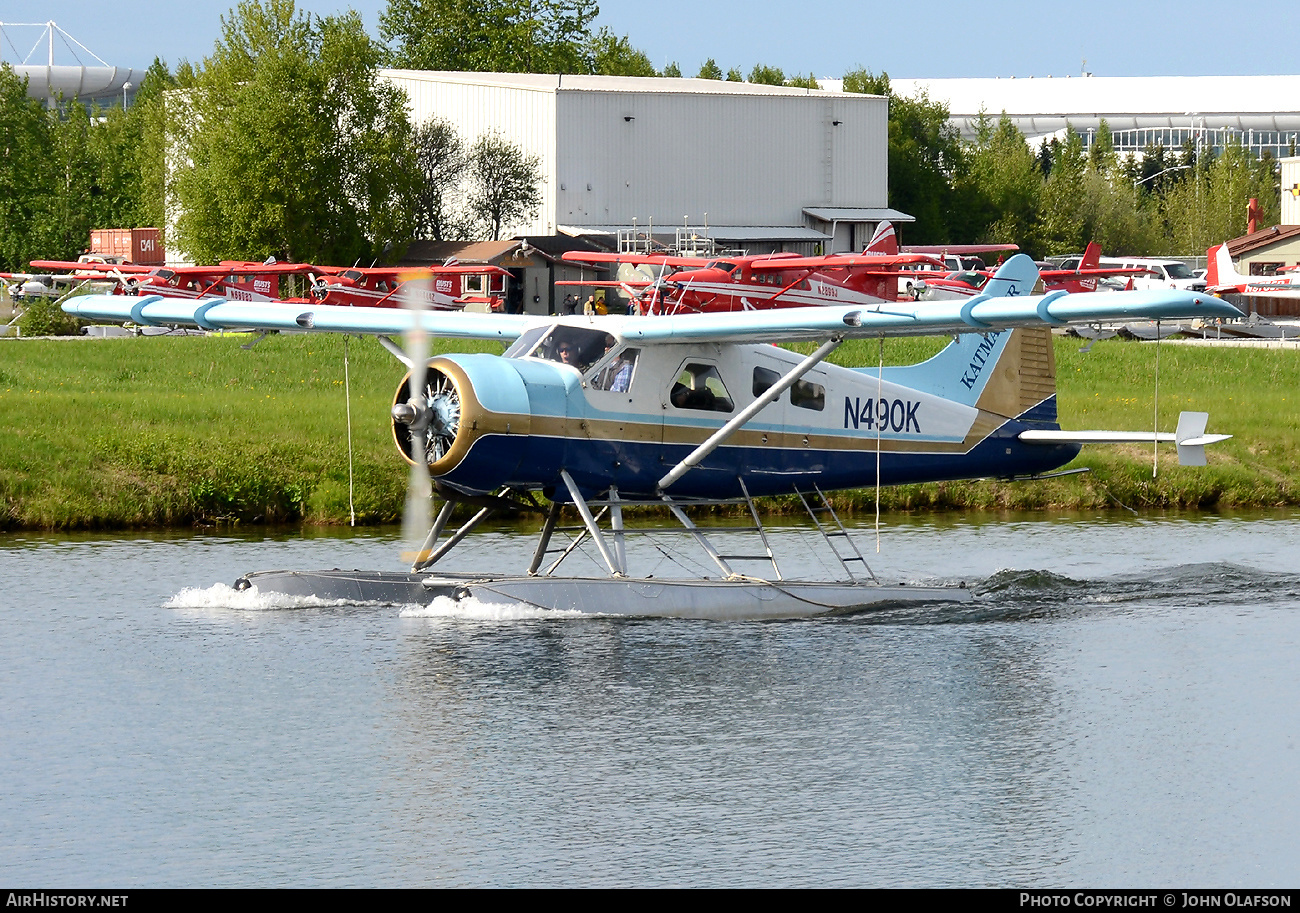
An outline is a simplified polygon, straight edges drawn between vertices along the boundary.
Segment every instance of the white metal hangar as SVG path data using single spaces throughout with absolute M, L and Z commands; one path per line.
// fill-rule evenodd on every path
M 901 96 L 913 97 L 923 90 L 931 100 L 948 104 L 950 119 L 966 140 L 974 140 L 981 111 L 995 122 L 1004 111 L 1033 145 L 1063 134 L 1068 123 L 1089 145 L 1102 119 L 1106 119 L 1117 152 L 1141 154 L 1147 145 L 1159 143 L 1174 149 L 1189 139 L 1201 146 L 1221 149 L 1235 138 L 1257 154 L 1268 150 L 1276 159 L 1295 154 L 1295 144 L 1300 132 L 1300 76 L 1084 77 L 891 79 L 891 89 Z
M 503 228 L 503 236 L 569 234 L 616 243 L 619 232 L 634 229 L 670 239 L 678 229 L 714 240 L 721 247 L 759 252 L 793 250 L 806 253 L 860 250 L 879 220 L 910 221 L 912 217 L 887 209 L 887 101 L 882 97 L 699 79 L 468 73 L 385 70 L 380 75 L 407 91 L 416 124 L 435 116 L 449 119 L 467 144 L 493 130 L 539 159 L 543 174 L 543 202 L 533 222 Z

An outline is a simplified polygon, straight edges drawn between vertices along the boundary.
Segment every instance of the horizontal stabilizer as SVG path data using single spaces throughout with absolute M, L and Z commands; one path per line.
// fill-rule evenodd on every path
M 1101 431 L 1031 430 L 1020 433 L 1019 441 L 1035 444 L 1168 443 L 1176 443 L 1180 465 L 1197 466 L 1206 466 L 1203 446 L 1229 439 L 1233 435 L 1215 434 L 1205 435 L 1205 428 L 1208 421 L 1208 412 L 1182 412 L 1176 432 L 1150 432 Z

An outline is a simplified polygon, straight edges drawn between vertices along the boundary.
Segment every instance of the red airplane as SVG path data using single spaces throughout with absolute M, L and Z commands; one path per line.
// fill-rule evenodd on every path
M 1061 268 L 1039 270 L 1045 291 L 1090 292 L 1107 289 L 1099 280 L 1116 277 L 1137 275 L 1147 272 L 1143 269 L 1099 267 L 1100 245 L 1095 241 L 1088 244 L 1082 257 L 1066 260 Z M 980 292 L 993 273 L 987 270 L 959 270 L 942 277 L 925 277 L 919 296 L 924 300 L 939 300 L 972 297 Z
M 638 313 L 661 314 L 732 311 L 830 305 L 875 305 L 896 300 L 896 288 L 901 266 L 920 264 L 942 270 L 942 262 L 923 253 L 882 253 L 869 249 L 862 254 L 813 256 L 783 253 L 707 259 L 684 257 L 570 252 L 564 255 L 565 261 L 598 264 L 610 263 L 657 267 L 662 276 L 652 281 L 595 283 L 585 282 L 562 283 L 580 285 L 621 285 L 629 292 Z
M 1300 298 L 1300 265 L 1279 269 L 1279 273 L 1291 274 L 1280 278 L 1260 276 L 1247 276 L 1238 273 L 1233 263 L 1226 244 L 1221 244 L 1207 250 L 1207 271 L 1206 275 L 1207 291 L 1217 294 L 1231 293 L 1262 297 L 1285 298 L 1291 299 Z
M 264 262 L 224 261 L 214 266 L 184 266 L 162 267 L 127 264 L 115 265 L 65 261 L 32 261 L 41 268 L 72 270 L 79 276 L 90 276 L 117 281 L 119 294 L 148 295 L 193 299 L 208 297 L 219 297 L 242 301 L 279 301 L 279 277 L 287 275 L 310 275 L 315 268 L 308 264 Z
M 499 267 L 487 265 L 452 265 L 445 266 L 410 268 L 384 267 L 319 267 L 313 280 L 311 294 L 316 301 L 331 305 L 380 307 L 397 306 L 411 294 L 418 295 L 426 306 L 435 309 L 460 309 L 471 303 L 482 303 L 492 310 L 500 310 L 505 297 L 510 272 Z M 480 277 L 477 288 L 465 277 Z

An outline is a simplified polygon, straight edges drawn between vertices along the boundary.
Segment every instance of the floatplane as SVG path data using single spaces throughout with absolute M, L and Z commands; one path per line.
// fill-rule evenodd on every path
M 1237 310 L 1214 296 L 1174 290 L 1095 294 L 1030 294 L 1039 275 L 1028 256 L 1010 258 L 977 297 L 961 300 L 649 317 L 546 317 L 156 298 L 82 297 L 63 305 L 70 314 L 87 319 L 205 328 L 327 332 L 375 336 L 410 368 L 393 398 L 394 442 L 412 469 L 410 512 L 430 517 L 430 486 L 445 499 L 407 572 L 273 571 L 247 574 L 239 586 L 326 599 L 429 603 L 436 596 L 595 613 L 713 618 L 794 617 L 901 603 L 964 601 L 970 594 L 960 587 L 889 585 L 877 581 L 825 497 L 836 490 L 938 480 L 1044 477 L 1072 460 L 1083 444 L 1110 441 L 1173 442 L 1183 463 L 1204 464 L 1204 446 L 1227 437 L 1205 433 L 1205 413 L 1184 413 L 1175 432 L 1069 432 L 1058 425 L 1051 328 L 1100 321 L 1237 316 Z M 727 555 L 690 519 L 690 506 L 724 501 L 746 505 L 762 536 L 755 498 L 792 494 L 802 497 L 845 569 L 847 579 L 835 582 L 784 579 L 764 535 L 764 555 Z M 718 569 L 716 576 L 696 580 L 639 576 L 628 568 L 624 510 L 647 503 L 667 508 Z M 500 510 L 535 510 L 545 518 L 532 561 L 520 572 L 488 576 L 442 573 L 433 567 L 485 519 Z M 952 334 L 953 340 L 933 358 L 911 366 L 846 368 L 825 361 L 845 340 Z M 501 340 L 505 353 L 427 356 L 427 336 Z M 557 569 L 578 542 L 594 544 L 606 576 L 562 577 Z M 550 547 L 566 504 L 582 518 L 573 543 L 563 549 Z M 454 508 L 462 502 L 479 508 L 472 518 L 445 537 Z M 742 559 L 770 561 L 768 574 L 741 573 Z M 807 356 L 771 344 L 782 342 L 817 343 Z

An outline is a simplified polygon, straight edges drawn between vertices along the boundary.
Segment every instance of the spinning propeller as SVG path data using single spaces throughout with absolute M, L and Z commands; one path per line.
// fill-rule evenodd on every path
M 408 397 L 405 403 L 396 402 L 391 412 L 395 425 L 406 425 L 408 430 L 405 435 L 399 434 L 399 441 L 411 462 L 407 498 L 403 516 L 403 543 L 422 542 L 431 525 L 432 483 L 428 458 L 431 448 L 438 458 L 446 430 L 445 418 L 437 417 L 431 405 L 434 395 L 428 384 L 429 336 L 423 325 L 425 290 L 415 288 L 428 282 L 412 281 L 407 284 L 410 291 L 402 293 L 402 306 L 409 310 L 410 326 L 404 335 L 404 349 L 409 360 Z M 410 557 L 415 564 L 423 557 L 417 553 L 403 553 L 403 561 Z M 434 447 L 429 447 L 431 430 L 434 434 Z M 458 422 L 460 405 L 457 400 L 455 412 Z M 448 411 L 444 405 L 441 411 L 444 415 Z M 451 382 L 440 374 L 441 381 Z

